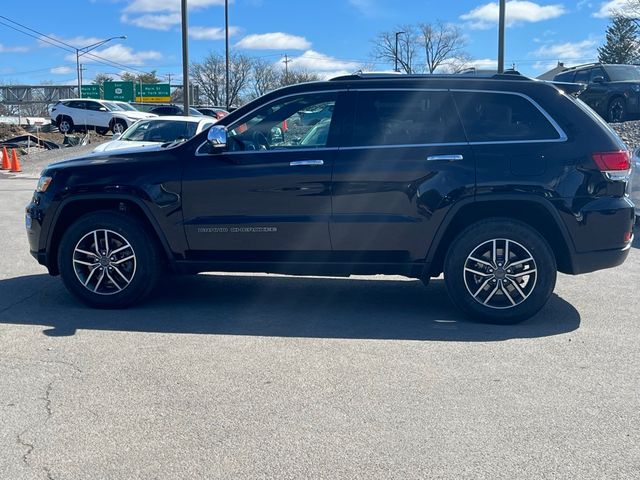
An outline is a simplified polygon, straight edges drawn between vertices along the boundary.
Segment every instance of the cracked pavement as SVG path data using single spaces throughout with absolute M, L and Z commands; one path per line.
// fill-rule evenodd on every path
M 423 479 L 625 479 L 640 478 L 640 294 L 640 243 L 637 239 L 627 263 L 619 268 L 577 277 L 560 276 L 555 296 L 539 315 L 519 326 L 503 327 L 466 323 L 448 301 L 442 282 L 436 279 L 428 289 L 398 277 L 360 277 L 349 279 L 305 278 L 259 275 L 208 275 L 164 281 L 151 301 L 126 311 L 96 311 L 80 306 L 65 290 L 59 278 L 52 278 L 29 256 L 22 211 L 35 185 L 35 179 L 0 178 L 0 445 L 0 478 L 13 480 L 162 479 L 298 479 L 302 478 Z

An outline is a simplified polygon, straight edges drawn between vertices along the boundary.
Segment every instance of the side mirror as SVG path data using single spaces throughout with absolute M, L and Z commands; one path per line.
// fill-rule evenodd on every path
M 605 81 L 604 77 L 602 76 L 597 76 L 593 78 L 592 83 L 604 83 Z
M 227 131 L 225 126 L 213 125 L 209 130 L 207 136 L 207 140 L 210 145 L 214 148 L 222 148 L 226 147 L 227 143 Z
M 114 135 L 113 133 L 112 140 L 119 140 L 121 138 L 122 134 L 118 133 L 115 133 Z
M 105 107 L 101 107 L 100 106 L 99 111 L 103 112 L 107 112 L 109 110 Z

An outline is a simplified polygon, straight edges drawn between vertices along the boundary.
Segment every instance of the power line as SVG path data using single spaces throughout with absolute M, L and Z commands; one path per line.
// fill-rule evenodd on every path
M 18 32 L 36 39 L 43 42 L 71 53 L 76 53 L 79 49 L 61 40 L 38 31 L 0 14 L 0 18 L 29 31 L 26 32 L 6 23 L 0 21 L 1 24 Z M 84 52 L 83 56 L 91 57 L 95 62 L 110 66 L 115 66 L 143 74 L 148 74 L 149 72 L 143 71 L 121 63 L 110 60 L 94 53 Z M 37 36 L 30 33 L 29 32 L 37 33 Z

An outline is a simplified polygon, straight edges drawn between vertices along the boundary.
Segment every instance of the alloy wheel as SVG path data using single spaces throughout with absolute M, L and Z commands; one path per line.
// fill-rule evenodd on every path
M 501 238 L 486 241 L 476 247 L 466 259 L 464 266 L 464 281 L 468 292 L 477 302 L 489 308 L 496 309 L 506 309 L 515 307 L 525 301 L 531 294 L 535 287 L 537 279 L 537 269 L 535 260 L 527 248 L 515 241 Z
M 121 235 L 111 230 L 101 229 L 91 231 L 82 237 L 75 247 L 73 253 L 73 266 L 76 277 L 84 287 L 95 294 L 104 295 L 111 295 L 119 293 L 129 286 L 136 273 L 136 255 L 130 243 Z

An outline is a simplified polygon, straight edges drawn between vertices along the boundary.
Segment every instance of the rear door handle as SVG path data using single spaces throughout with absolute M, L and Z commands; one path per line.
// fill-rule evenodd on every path
M 323 160 L 305 160 L 301 161 L 294 161 L 290 162 L 290 166 L 320 166 L 324 165 L 324 164 Z
M 437 155 L 429 156 L 427 157 L 427 161 L 459 161 L 464 159 L 463 155 L 457 154 L 451 154 L 449 155 Z

